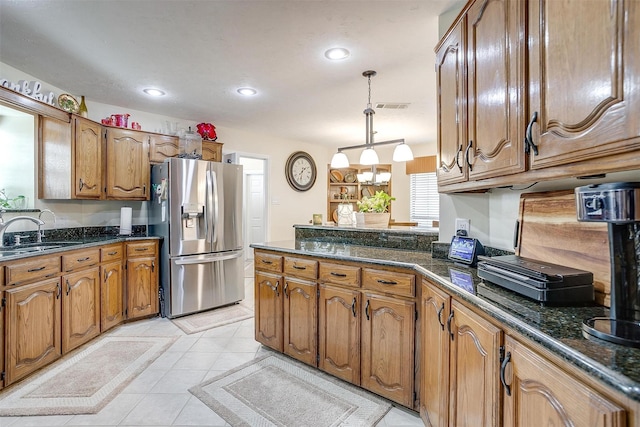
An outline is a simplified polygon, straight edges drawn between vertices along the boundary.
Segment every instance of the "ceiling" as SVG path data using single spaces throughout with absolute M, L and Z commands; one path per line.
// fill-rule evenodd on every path
M 434 48 L 438 40 L 438 15 L 455 8 L 460 9 L 460 0 L 370 0 L 366 1 L 242 0 L 92 0 L 0 0 L 0 61 L 75 95 L 85 95 L 87 100 L 191 121 L 202 122 L 308 143 L 332 146 L 364 143 L 365 133 L 364 109 L 367 103 L 367 81 L 361 72 L 371 69 L 378 73 L 371 81 L 371 103 L 410 103 L 405 110 L 376 109 L 374 128 L 377 132 L 376 141 L 403 138 L 410 144 L 434 143 L 436 138 Z M 348 59 L 331 62 L 324 57 L 325 50 L 334 46 L 346 47 L 352 53 Z M 168 95 L 153 99 L 141 92 L 145 87 L 158 87 Z M 235 90 L 247 85 L 259 91 L 254 97 L 241 97 Z

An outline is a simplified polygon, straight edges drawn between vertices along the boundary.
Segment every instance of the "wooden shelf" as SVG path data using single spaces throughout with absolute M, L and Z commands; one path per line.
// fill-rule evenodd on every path
M 356 180 L 355 182 L 345 182 L 344 178 L 349 174 L 357 175 L 359 173 L 371 171 L 371 166 L 367 166 L 355 164 L 345 168 L 332 168 L 327 164 L 327 204 L 326 221 L 333 221 L 333 213 L 337 208 L 338 204 L 343 203 L 352 203 L 355 211 L 357 211 L 357 202 L 361 200 L 363 196 L 363 191 L 368 192 L 372 195 L 377 191 L 381 190 L 391 195 L 391 179 L 387 182 L 380 184 L 369 183 L 365 182 L 361 183 Z M 391 164 L 381 164 L 376 166 L 377 172 L 391 172 Z M 338 177 L 342 175 L 343 180 L 337 182 L 331 179 L 337 179 L 331 173 L 336 170 L 339 171 Z M 347 194 L 349 198 L 345 199 L 340 198 L 342 194 Z

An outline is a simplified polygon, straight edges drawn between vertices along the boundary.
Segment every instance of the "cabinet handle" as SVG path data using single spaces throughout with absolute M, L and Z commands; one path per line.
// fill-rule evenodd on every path
M 136 248 L 133 250 L 140 252 L 146 251 L 150 248 L 146 247 L 141 247 L 143 248 Z
M 462 151 L 462 144 L 460 144 L 458 149 L 455 155 L 456 165 L 458 166 L 461 173 L 463 172 L 463 165 L 460 164 L 459 159 L 460 154 Z
M 60 298 L 61 290 L 60 284 L 59 281 L 56 285 L 56 299 L 58 299 Z
M 338 277 L 347 277 L 347 275 L 343 273 L 331 272 L 330 275 Z
M 469 160 L 469 153 L 472 147 L 472 140 L 470 140 L 468 145 L 465 151 L 465 160 L 467 164 L 470 171 L 474 170 L 473 169 L 472 163 Z
M 280 296 L 279 295 L 278 286 L 279 288 L 279 281 L 276 281 L 276 284 L 274 290 L 276 293 L 276 297 Z
M 367 320 L 370 320 L 369 312 L 370 300 L 367 300 L 367 302 L 365 308 L 365 313 Z
M 451 329 L 451 323 L 453 319 L 454 315 L 454 311 L 452 310 L 448 317 L 447 324 L 447 329 L 449 334 L 451 338 L 451 340 L 454 340 L 454 335 Z
M 511 388 L 510 386 L 506 384 L 505 377 L 505 372 L 507 364 L 510 362 L 511 354 L 510 352 L 507 352 L 505 357 L 501 365 L 500 374 L 500 380 L 505 389 L 507 396 L 511 396 Z
M 283 293 L 286 298 L 290 298 L 289 297 L 287 293 L 288 287 L 288 282 L 285 282 L 285 287 L 284 285 Z
M 143 187 L 143 194 L 146 195 L 146 184 L 144 184 Z
M 270 265 L 274 263 L 271 261 L 266 260 L 262 259 L 261 262 L 265 264 Z
M 155 261 L 152 261 L 151 266 L 151 271 L 154 272 L 155 270 Z
M 47 266 L 43 266 L 41 267 L 27 270 L 29 271 L 27 272 L 35 272 L 44 270 L 46 267 Z
M 87 257 L 83 258 L 77 259 L 77 262 L 82 262 L 86 261 L 90 259 L 90 257 Z
M 351 307 L 354 319 L 357 315 L 356 310 L 356 297 L 354 297 L 352 303 Z
M 105 268 L 104 273 L 104 281 L 106 284 L 108 276 L 107 275 L 107 271 Z
M 298 266 L 294 264 L 293 267 L 295 269 L 302 270 L 306 270 L 306 267 L 302 266 Z
M 389 281 L 381 279 L 378 279 L 377 282 L 381 284 L 388 285 L 397 285 L 397 282 L 395 281 Z
M 525 141 L 525 153 L 529 153 L 532 148 L 534 155 L 538 155 L 538 149 L 537 145 L 533 142 L 532 133 L 532 129 L 533 125 L 537 120 L 538 115 L 537 111 L 533 113 L 530 121 L 527 126 L 526 130 Z
M 70 292 L 70 285 L 68 280 L 66 280 L 66 295 L 68 296 Z
M 108 255 L 111 256 L 115 255 L 119 252 L 115 251 L 112 251 L 114 252 L 108 252 Z
M 441 308 L 437 311 L 437 313 L 438 321 L 441 327 L 442 331 L 444 331 L 444 322 L 442 322 L 442 314 L 444 310 L 445 306 L 443 301 Z
M 81 192 L 84 186 L 84 183 L 81 177 L 79 180 L 79 189 Z

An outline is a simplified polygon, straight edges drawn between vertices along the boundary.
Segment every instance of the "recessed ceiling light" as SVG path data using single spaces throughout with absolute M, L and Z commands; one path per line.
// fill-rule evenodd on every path
M 142 91 L 151 96 L 157 96 L 155 97 L 164 96 L 165 94 L 165 92 L 161 90 L 153 88 L 147 88 Z
M 350 51 L 345 48 L 341 48 L 338 47 L 329 49 L 325 52 L 325 56 L 327 59 L 334 60 L 341 60 L 346 58 L 350 56 Z
M 252 96 L 257 94 L 257 92 L 255 89 L 247 87 L 245 87 L 237 89 L 237 92 L 242 95 L 248 96 Z

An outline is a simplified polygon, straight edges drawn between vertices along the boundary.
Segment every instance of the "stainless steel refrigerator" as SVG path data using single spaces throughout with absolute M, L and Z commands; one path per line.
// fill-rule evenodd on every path
M 244 299 L 243 254 L 242 225 L 243 177 L 241 165 L 226 164 L 192 159 L 171 158 L 160 164 L 151 167 L 152 197 L 149 210 L 149 234 L 164 237 L 161 247 L 160 291 L 161 313 L 163 317 L 176 317 L 234 303 Z

